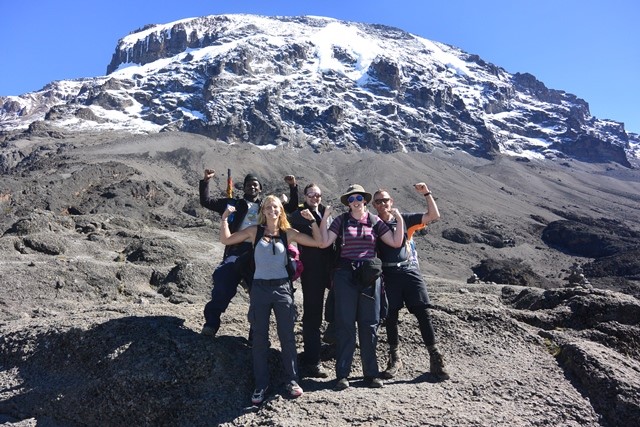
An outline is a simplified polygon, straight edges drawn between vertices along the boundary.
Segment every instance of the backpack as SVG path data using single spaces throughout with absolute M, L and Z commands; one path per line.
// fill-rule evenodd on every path
M 254 249 L 257 244 L 264 235 L 265 226 L 258 225 L 255 239 L 253 243 L 252 249 L 239 256 L 234 262 L 234 268 L 241 276 L 244 280 L 247 286 L 250 287 L 253 280 L 255 269 Z M 280 233 L 279 238 L 287 249 L 285 253 L 287 257 L 286 266 L 285 264 L 289 279 L 293 282 L 299 278 L 304 268 L 303 264 L 299 257 L 299 252 L 297 247 L 292 244 L 288 244 L 286 233 Z
M 418 254 L 415 242 L 413 238 L 413 235 L 416 231 L 421 230 L 426 228 L 426 224 L 419 223 L 409 228 L 406 234 L 407 241 L 406 243 L 410 261 L 415 264 L 416 267 L 419 267 L 419 261 Z
M 304 266 L 300 258 L 300 254 L 299 250 L 297 246 L 290 243 L 287 247 L 288 260 L 287 265 L 287 271 L 291 280 L 294 281 L 298 279 L 301 275 L 304 270 Z M 286 244 L 286 235 L 282 242 Z M 291 274 L 290 270 L 294 271 Z

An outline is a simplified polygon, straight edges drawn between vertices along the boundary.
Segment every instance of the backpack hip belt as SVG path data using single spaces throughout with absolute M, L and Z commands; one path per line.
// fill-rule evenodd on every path
M 406 261 L 396 262 L 383 262 L 382 265 L 383 268 L 393 267 L 400 268 L 398 267 L 408 266 L 410 265 L 410 261 L 408 260 L 404 260 Z

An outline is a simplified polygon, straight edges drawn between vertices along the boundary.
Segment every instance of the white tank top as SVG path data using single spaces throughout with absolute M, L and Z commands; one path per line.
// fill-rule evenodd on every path
M 288 275 L 285 264 L 285 248 L 281 239 L 272 237 L 268 243 L 263 237 L 257 244 L 254 251 L 254 255 L 256 270 L 255 268 L 254 279 L 263 279 L 267 280 L 288 278 Z

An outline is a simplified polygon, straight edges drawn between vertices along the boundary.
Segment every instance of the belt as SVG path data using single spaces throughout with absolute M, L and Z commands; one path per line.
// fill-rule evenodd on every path
M 337 264 L 337 268 L 342 269 L 352 269 L 357 268 L 360 264 L 362 260 L 351 260 L 344 258 L 340 258 Z
M 276 286 L 280 286 L 289 283 L 289 279 L 287 278 L 284 278 L 280 279 L 255 279 L 252 281 L 252 285 L 257 285 Z
M 406 261 L 396 262 L 383 262 L 382 265 L 383 268 L 388 267 L 401 267 L 410 265 L 410 261 L 408 260 L 404 260 Z

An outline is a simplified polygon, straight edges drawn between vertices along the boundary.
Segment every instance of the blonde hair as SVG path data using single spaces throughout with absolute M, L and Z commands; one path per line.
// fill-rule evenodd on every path
M 283 205 L 281 201 L 277 196 L 273 195 L 269 195 L 264 198 L 261 204 L 259 213 L 258 218 L 258 223 L 262 225 L 266 224 L 266 218 L 263 212 L 264 207 L 265 207 L 269 204 L 273 204 L 277 205 L 280 209 L 280 213 L 277 222 L 277 226 L 281 231 L 285 231 L 291 227 L 289 222 Z

